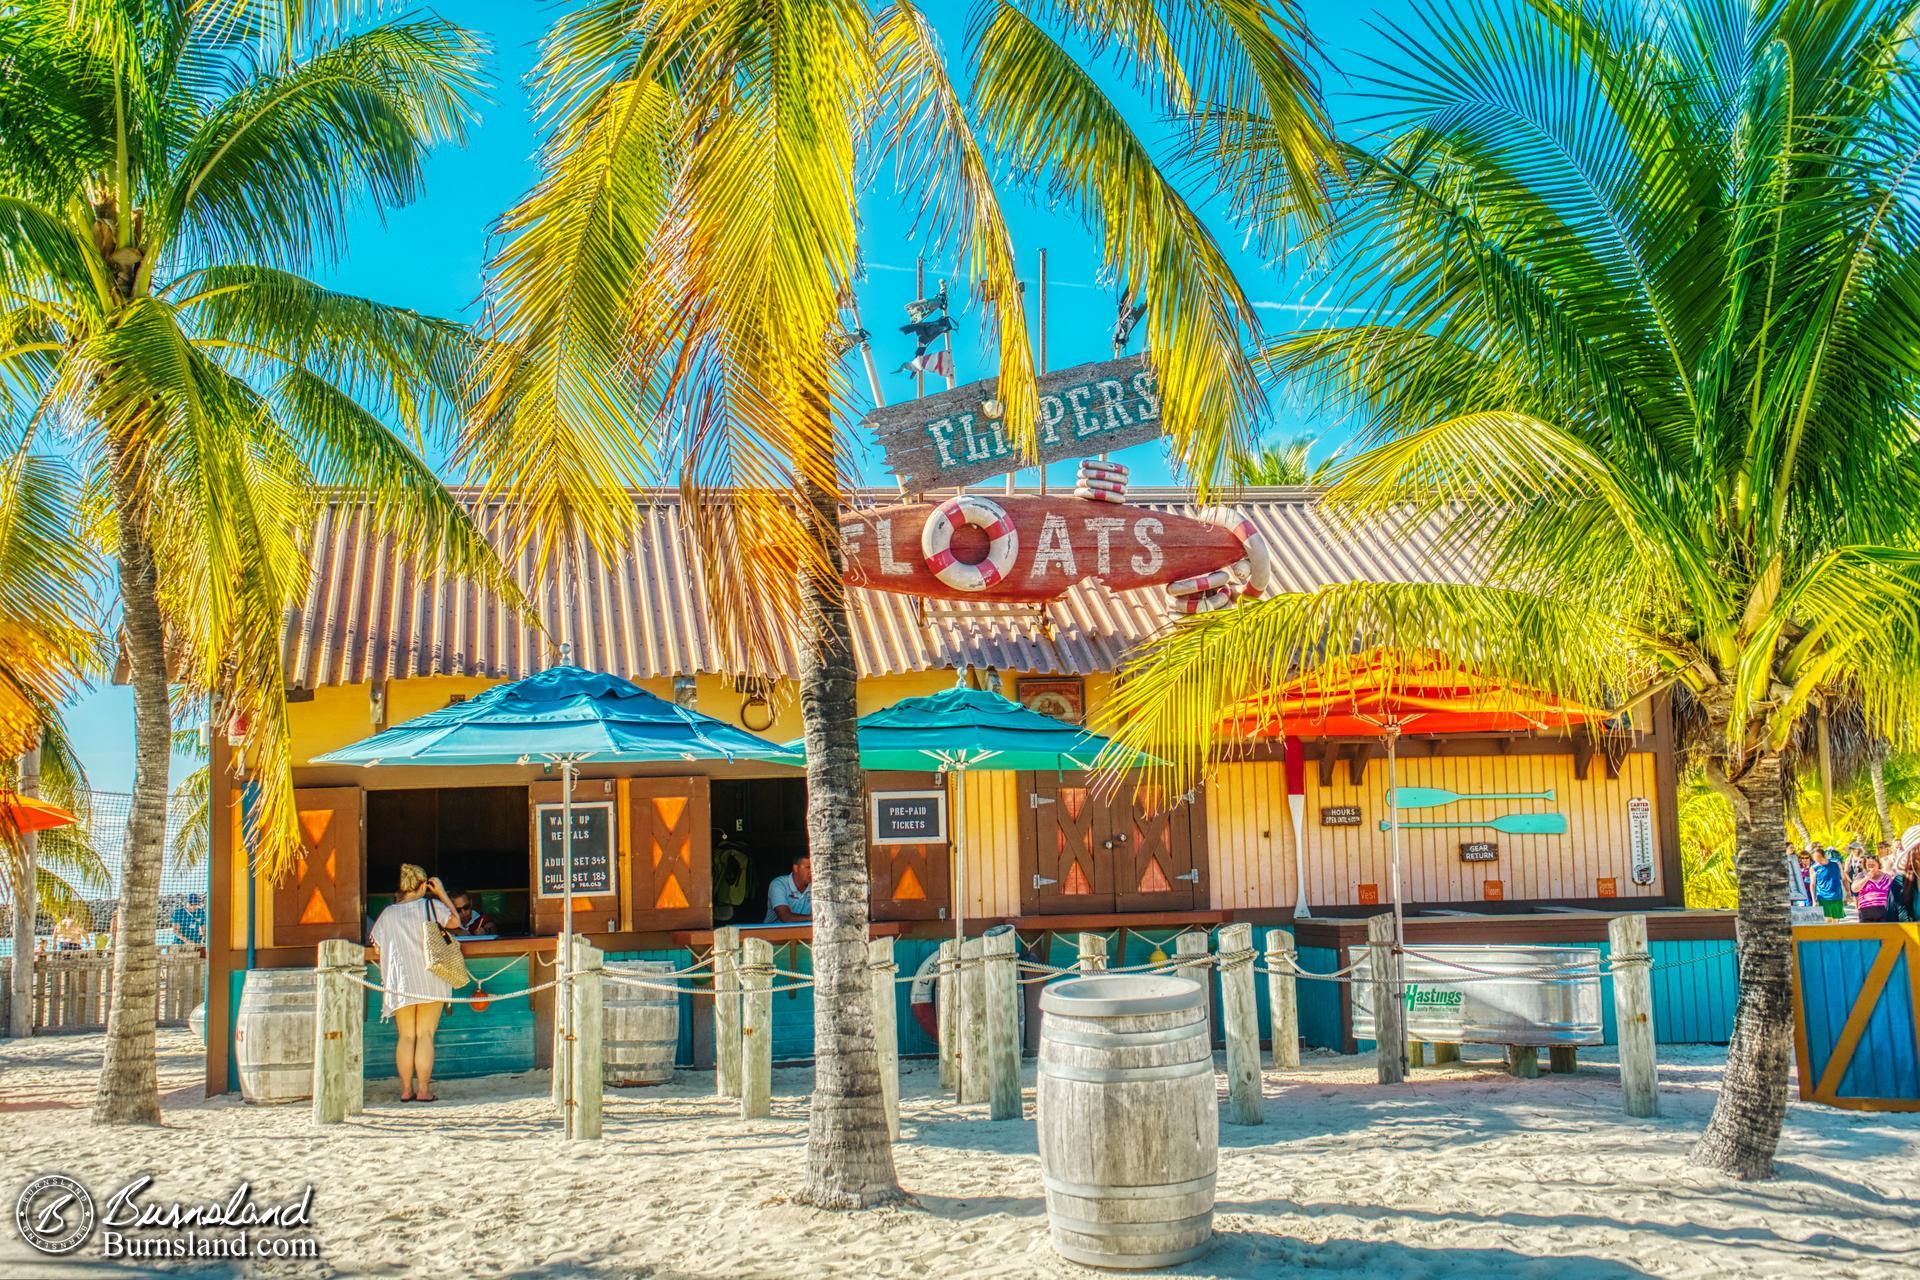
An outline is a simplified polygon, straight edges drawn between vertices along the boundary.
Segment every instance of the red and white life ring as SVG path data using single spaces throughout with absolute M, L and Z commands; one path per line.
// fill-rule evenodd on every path
M 1199 512 L 1197 518 L 1232 532 L 1242 546 L 1243 556 L 1228 568 L 1240 582 L 1239 594 L 1256 597 L 1265 594 L 1270 588 L 1272 577 L 1270 552 L 1263 535 L 1247 516 L 1230 508 L 1210 507 Z
M 1005 509 L 990 499 L 963 493 L 940 504 L 928 517 L 922 531 L 921 546 L 927 565 L 941 582 L 960 591 L 981 591 L 1004 580 L 1013 567 L 1019 546 L 1017 532 Z M 951 546 L 956 527 L 963 524 L 982 529 L 990 539 L 985 559 L 975 565 L 957 560 Z

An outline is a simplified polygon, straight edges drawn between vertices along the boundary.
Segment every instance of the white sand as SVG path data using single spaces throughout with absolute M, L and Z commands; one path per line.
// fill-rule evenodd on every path
M 322 1260 L 258 1265 L 247 1274 L 494 1276 L 1091 1276 L 1050 1252 L 1032 1123 L 978 1120 L 938 1095 L 931 1063 L 909 1064 L 898 1166 L 912 1205 L 859 1214 L 824 1213 L 788 1203 L 804 1158 L 806 1070 L 776 1072 L 774 1120 L 746 1124 L 711 1097 L 711 1075 L 687 1072 L 674 1087 L 609 1092 L 604 1142 L 569 1146 L 557 1136 L 544 1074 L 444 1083 L 438 1106 L 400 1105 L 392 1083 L 372 1085 L 366 1115 L 326 1131 L 311 1128 L 306 1107 L 260 1108 L 200 1096 L 197 1046 L 176 1030 L 162 1033 L 166 1128 L 128 1131 L 91 1127 L 86 1114 L 102 1043 L 97 1035 L 0 1043 L 0 1276 L 145 1274 L 143 1265 L 107 1266 L 92 1243 L 64 1271 L 24 1247 L 11 1223 L 13 1190 L 43 1171 L 72 1172 L 100 1194 L 150 1170 L 167 1199 L 223 1198 L 243 1178 L 265 1199 L 295 1195 L 311 1180 Z M 1510 1081 L 1489 1062 L 1421 1071 L 1409 1087 L 1376 1087 L 1368 1059 L 1316 1056 L 1299 1072 L 1268 1074 L 1265 1126 L 1222 1129 L 1216 1249 L 1175 1275 L 1534 1277 L 1544 1280 L 1731 1276 L 1884 1277 L 1920 1275 L 1920 1117 L 1851 1113 L 1793 1104 L 1774 1182 L 1741 1186 L 1689 1170 L 1683 1157 L 1709 1111 L 1722 1055 L 1716 1051 L 1667 1050 L 1661 1121 L 1633 1122 L 1620 1115 L 1610 1053 L 1589 1051 L 1577 1076 Z M 174 1274 L 235 1275 L 228 1263 Z

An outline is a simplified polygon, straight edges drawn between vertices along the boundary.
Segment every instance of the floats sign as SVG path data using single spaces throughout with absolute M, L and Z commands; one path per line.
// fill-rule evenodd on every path
M 1160 399 L 1154 375 L 1138 356 L 1079 366 L 1036 378 L 1039 401 L 1037 459 L 1024 456 L 1014 445 L 999 416 L 998 379 L 989 379 L 870 412 L 864 421 L 880 442 L 888 466 L 913 494 L 936 488 L 957 488 L 1020 468 L 1103 453 L 1156 439 L 1163 433 Z

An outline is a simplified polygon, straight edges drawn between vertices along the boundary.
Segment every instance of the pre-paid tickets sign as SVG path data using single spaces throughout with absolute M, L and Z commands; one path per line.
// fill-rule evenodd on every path
M 865 421 L 882 446 L 888 466 L 911 492 L 960 487 L 1019 468 L 1107 452 L 1154 439 L 1163 433 L 1158 387 L 1151 371 L 1138 356 L 1075 367 L 1039 377 L 1038 459 L 1022 456 L 998 419 L 998 379 L 989 379 L 871 412 Z

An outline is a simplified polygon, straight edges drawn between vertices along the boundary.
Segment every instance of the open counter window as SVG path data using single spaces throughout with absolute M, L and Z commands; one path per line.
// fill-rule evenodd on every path
M 369 790 L 366 825 L 368 911 L 374 917 L 393 900 L 402 863 L 415 863 L 440 878 L 451 894 L 466 893 L 474 906 L 493 924 L 492 932 L 508 937 L 532 933 L 531 880 L 528 853 L 529 797 L 525 786 Z

